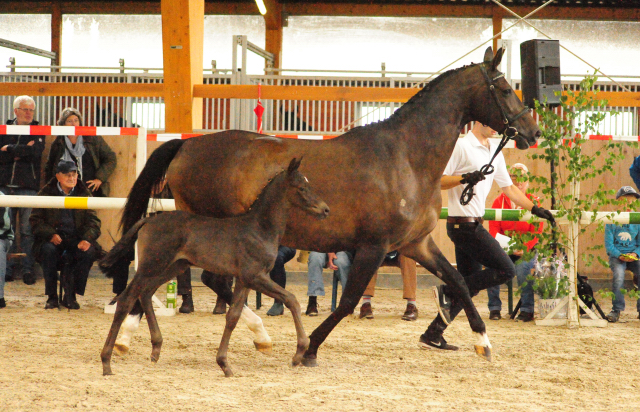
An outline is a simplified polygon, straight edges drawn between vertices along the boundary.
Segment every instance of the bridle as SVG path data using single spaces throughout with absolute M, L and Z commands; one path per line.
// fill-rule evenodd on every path
M 479 67 L 486 81 L 492 99 L 498 108 L 500 112 L 504 126 L 502 133 L 502 138 L 498 146 L 489 163 L 483 166 L 480 170 L 484 175 L 488 175 L 494 172 L 494 167 L 491 163 L 511 139 L 515 139 L 518 134 L 518 129 L 511 124 L 529 112 L 529 108 L 524 105 L 524 109 L 514 116 L 509 116 L 498 97 L 494 83 L 505 75 L 501 72 L 495 77 L 490 79 L 484 64 L 479 64 Z M 469 204 L 474 194 L 473 187 L 475 184 L 468 183 L 463 191 L 459 202 L 463 205 Z

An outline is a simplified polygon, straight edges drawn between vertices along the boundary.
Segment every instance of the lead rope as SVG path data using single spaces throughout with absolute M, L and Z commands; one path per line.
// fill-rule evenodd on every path
M 489 163 L 484 165 L 480 170 L 485 176 L 493 173 L 495 169 L 492 163 L 496 157 L 506 145 L 510 139 L 514 138 L 516 136 L 508 136 L 505 129 L 505 132 L 498 146 Z M 477 183 L 468 183 L 461 195 L 460 200 L 461 205 L 465 206 L 469 204 L 475 193 L 473 189 Z

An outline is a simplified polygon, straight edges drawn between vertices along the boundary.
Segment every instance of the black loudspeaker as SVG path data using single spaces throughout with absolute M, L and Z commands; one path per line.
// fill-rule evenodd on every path
M 542 105 L 546 101 L 548 106 L 556 106 L 560 104 L 560 95 L 556 96 L 555 92 L 562 92 L 560 73 L 560 65 L 559 40 L 536 40 L 538 39 L 524 42 L 520 44 L 523 103 L 532 109 L 535 105 L 533 100 L 538 100 Z

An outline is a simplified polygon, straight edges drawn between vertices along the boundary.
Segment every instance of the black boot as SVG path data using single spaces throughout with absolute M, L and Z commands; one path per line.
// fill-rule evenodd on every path
M 58 294 L 48 295 L 48 299 L 47 301 L 44 308 L 47 309 L 52 309 L 59 308 L 58 299 Z
M 186 314 L 194 312 L 194 307 L 193 303 L 192 296 L 191 294 L 183 294 L 182 297 L 182 304 L 180 308 L 179 307 L 179 312 L 182 313 Z

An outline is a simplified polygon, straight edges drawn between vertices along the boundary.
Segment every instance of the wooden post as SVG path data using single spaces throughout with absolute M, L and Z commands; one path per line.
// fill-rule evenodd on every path
M 51 17 L 51 51 L 56 53 L 56 59 L 51 61 L 51 66 L 57 66 L 61 65 L 61 48 L 62 26 L 62 17 L 61 6 L 59 1 L 52 2 Z M 52 72 L 56 72 L 61 71 L 58 69 L 52 69 Z
M 274 54 L 274 68 L 281 68 L 281 58 L 283 37 L 282 14 L 282 5 L 276 0 L 264 0 L 267 12 L 264 16 L 266 28 L 265 45 L 265 50 Z
M 502 12 L 497 6 L 493 6 L 492 20 L 493 30 L 493 37 L 499 33 L 503 30 L 502 26 L 503 18 Z M 493 49 L 494 55 L 498 48 L 498 39 L 501 39 L 501 35 L 493 39 Z
M 203 40 L 204 18 L 204 0 L 161 0 L 163 51 L 165 120 L 165 132 L 170 133 L 188 133 L 202 128 L 202 99 L 193 99 L 193 86 L 203 84 Z

